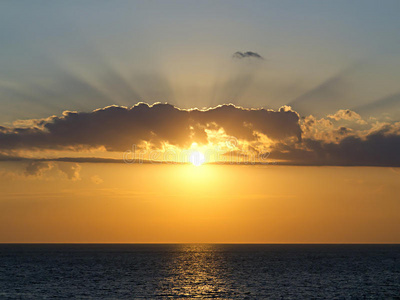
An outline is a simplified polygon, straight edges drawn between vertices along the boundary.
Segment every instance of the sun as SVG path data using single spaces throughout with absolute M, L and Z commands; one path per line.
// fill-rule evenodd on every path
M 190 154 L 189 159 L 190 163 L 191 163 L 196 166 L 200 166 L 201 165 L 205 162 L 205 158 L 204 154 L 198 151 L 194 151 Z

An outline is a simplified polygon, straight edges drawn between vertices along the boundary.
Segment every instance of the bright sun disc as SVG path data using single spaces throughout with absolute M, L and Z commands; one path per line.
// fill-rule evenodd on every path
M 204 154 L 198 151 L 195 151 L 190 154 L 189 160 L 193 165 L 198 166 L 202 165 L 205 161 L 205 157 Z

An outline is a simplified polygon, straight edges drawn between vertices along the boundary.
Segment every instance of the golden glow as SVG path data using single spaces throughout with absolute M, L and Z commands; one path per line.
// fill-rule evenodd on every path
M 2 163 L 9 170 L 0 174 L 0 242 L 24 242 L 171 243 L 315 243 L 400 242 L 400 204 L 396 197 L 399 192 L 399 170 L 386 168 L 365 168 L 315 167 L 220 165 L 204 164 L 200 167 L 188 164 L 82 164 L 80 180 L 72 181 L 54 167 L 39 177 L 25 176 L 21 165 L 14 163 Z

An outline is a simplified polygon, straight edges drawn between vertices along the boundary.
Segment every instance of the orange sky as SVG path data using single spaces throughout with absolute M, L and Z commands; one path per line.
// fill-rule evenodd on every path
M 197 167 L 190 165 L 82 164 L 78 180 L 71 180 L 59 170 L 52 169 L 39 176 L 23 176 L 19 165 L 3 162 L 9 171 L 1 173 L 0 218 L 0 242 L 72 242 L 139 243 L 209 242 L 226 243 L 391 243 L 400 242 L 400 204 L 398 200 L 400 171 L 390 168 L 352 167 L 317 167 L 204 165 Z

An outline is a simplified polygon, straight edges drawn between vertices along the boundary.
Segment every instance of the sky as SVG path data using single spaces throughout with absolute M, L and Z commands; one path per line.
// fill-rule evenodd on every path
M 399 1 L 129 1 L 39 1 L 0 2 L 0 242 L 42 242 L 183 243 L 187 242 L 240 243 L 400 243 L 399 183 L 400 175 L 400 40 Z

